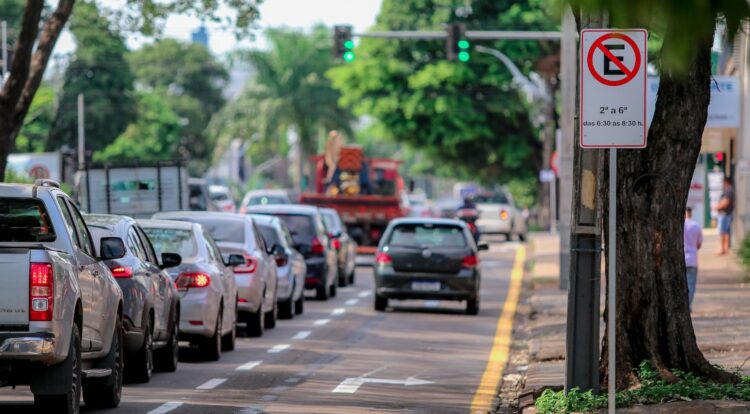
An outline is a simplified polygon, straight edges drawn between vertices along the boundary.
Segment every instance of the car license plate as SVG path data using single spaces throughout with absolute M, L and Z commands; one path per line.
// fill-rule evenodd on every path
M 412 290 L 419 291 L 439 291 L 441 286 L 440 282 L 412 282 Z

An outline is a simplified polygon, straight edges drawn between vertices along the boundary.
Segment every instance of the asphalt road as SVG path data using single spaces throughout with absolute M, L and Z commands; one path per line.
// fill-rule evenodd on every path
M 156 373 L 149 384 L 125 386 L 119 409 L 103 411 L 81 410 L 85 412 L 174 414 L 189 413 L 367 413 L 371 412 L 448 413 L 467 413 L 486 372 L 507 291 L 518 245 L 514 243 L 498 243 L 482 256 L 483 274 L 481 308 L 479 316 L 465 316 L 463 303 L 428 301 L 394 301 L 387 312 L 374 312 L 373 307 L 371 268 L 357 268 L 356 285 L 341 289 L 337 297 L 324 303 L 311 299 L 306 302 L 305 314 L 290 321 L 283 320 L 261 338 L 239 338 L 236 351 L 224 353 L 218 362 L 202 362 L 194 355 L 184 354 L 177 372 L 172 374 Z M 30 412 L 33 398 L 27 387 L 0 390 L 0 413 Z

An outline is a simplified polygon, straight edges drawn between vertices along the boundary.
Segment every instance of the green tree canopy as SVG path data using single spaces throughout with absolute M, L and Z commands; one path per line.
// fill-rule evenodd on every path
M 76 148 L 77 136 L 77 97 L 79 93 L 84 93 L 85 109 L 85 133 L 87 149 L 98 151 L 112 143 L 115 139 L 135 117 L 133 90 L 134 77 L 125 59 L 127 49 L 121 34 L 112 28 L 109 20 L 101 14 L 96 5 L 90 2 L 81 2 L 77 6 L 71 20 L 70 28 L 78 45 L 74 57 L 65 71 L 63 87 L 57 113 L 46 146 L 47 150 L 58 150 L 63 144 Z
M 39 89 L 32 102 L 29 112 L 24 121 L 23 126 L 16 140 L 15 152 L 40 152 L 45 150 L 45 142 L 49 134 L 56 115 L 56 110 L 57 96 L 53 87 L 48 84 L 43 84 Z
M 511 76 L 507 69 L 494 58 L 473 52 L 469 63 L 446 61 L 444 41 L 363 39 L 356 51 L 358 59 L 352 64 L 343 65 L 328 72 L 335 86 L 342 94 L 341 105 L 353 108 L 357 114 L 374 116 L 396 140 L 422 150 L 462 171 L 490 182 L 506 181 L 513 177 L 532 175 L 542 162 L 539 152 L 541 146 L 529 115 L 529 108 L 516 89 L 511 86 Z M 472 13 L 459 18 L 451 0 L 424 1 L 420 0 L 384 0 L 375 30 L 441 30 L 445 23 L 453 21 L 464 23 L 468 29 L 534 30 L 554 27 L 556 18 L 547 14 L 541 0 L 515 1 L 472 1 Z M 545 44 L 515 41 L 490 44 L 506 53 L 524 71 L 528 72 L 540 57 L 553 52 L 553 48 Z

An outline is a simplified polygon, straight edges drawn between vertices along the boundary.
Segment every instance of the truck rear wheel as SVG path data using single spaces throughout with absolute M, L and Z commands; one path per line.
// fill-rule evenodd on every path
M 113 333 L 113 337 L 109 353 L 104 359 L 102 367 L 111 370 L 110 376 L 102 378 L 97 378 L 86 380 L 83 385 L 83 395 L 86 406 L 90 408 L 116 408 L 119 404 L 121 399 L 123 379 L 124 356 L 123 347 L 123 333 L 121 316 L 118 319 Z
M 77 325 L 73 324 L 70 347 L 67 359 L 62 364 L 62 366 L 71 366 L 71 380 L 70 387 L 67 393 L 56 395 L 48 395 L 34 394 L 35 407 L 40 411 L 53 413 L 74 414 L 78 414 L 80 409 L 80 405 L 82 382 L 81 355 L 81 340 Z

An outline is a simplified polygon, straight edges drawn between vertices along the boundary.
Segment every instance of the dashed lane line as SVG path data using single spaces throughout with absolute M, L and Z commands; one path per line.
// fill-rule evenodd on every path
M 280 344 L 271 348 L 266 352 L 271 353 L 280 353 L 290 348 L 290 345 L 288 344 Z
M 353 306 L 357 304 L 360 301 L 357 299 L 350 299 L 345 302 L 345 305 L 349 306 Z
M 215 388 L 227 381 L 227 379 L 221 378 L 214 378 L 204 383 L 197 387 L 196 388 L 196 389 L 201 390 L 210 390 Z
M 262 364 L 262 361 L 252 361 L 247 363 L 246 363 L 237 367 L 236 370 L 243 371 L 249 371 L 253 369 Z
M 315 326 L 322 326 L 328 324 L 330 321 L 330 319 L 318 319 L 320 320 L 316 320 L 314 323 Z
M 293 340 L 303 340 L 310 336 L 311 332 L 312 331 L 304 330 L 306 331 L 301 331 L 292 337 Z
M 346 309 L 342 308 L 335 308 L 331 313 L 331 315 L 335 316 L 339 316 L 344 314 L 346 311 Z
M 369 297 L 371 295 L 371 291 L 369 290 L 361 292 L 358 295 L 358 297 L 363 298 Z
M 148 412 L 147 414 L 165 414 L 169 412 L 178 408 L 184 404 L 180 402 L 166 402 L 160 406 Z

